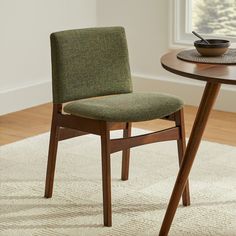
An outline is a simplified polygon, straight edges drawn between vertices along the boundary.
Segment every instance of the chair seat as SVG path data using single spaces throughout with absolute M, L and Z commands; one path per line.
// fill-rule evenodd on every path
M 158 93 L 128 93 L 126 94 L 122 94 L 99 97 L 79 100 L 69 103 L 64 106 L 64 112 L 74 115 L 78 116 L 92 119 L 108 121 L 113 122 L 133 122 L 150 120 L 164 117 L 169 115 L 181 109 L 184 103 L 178 98 L 170 95 Z

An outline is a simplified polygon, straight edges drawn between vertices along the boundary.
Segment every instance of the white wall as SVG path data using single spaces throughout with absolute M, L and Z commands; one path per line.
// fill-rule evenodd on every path
M 49 36 L 51 32 L 67 29 L 88 27 L 92 26 L 96 26 L 96 0 L 0 0 L 0 63 L 1 67 L 0 72 L 0 115 L 6 113 L 43 103 L 51 100 L 51 78 L 50 59 Z
M 136 74 L 148 76 L 156 76 L 165 73 L 161 68 L 159 61 L 160 61 L 160 57 L 168 48 L 168 0 L 97 0 L 97 21 L 99 26 L 118 25 L 124 26 L 126 29 L 127 38 L 129 46 L 129 50 L 131 67 L 133 73 Z

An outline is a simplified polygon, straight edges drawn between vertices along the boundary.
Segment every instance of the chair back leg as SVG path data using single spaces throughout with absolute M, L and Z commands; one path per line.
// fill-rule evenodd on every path
M 181 165 L 184 155 L 186 148 L 186 139 L 185 134 L 184 117 L 184 113 L 182 108 L 181 110 L 175 113 L 175 120 L 176 126 L 178 126 L 180 130 L 180 138 L 181 139 L 177 140 L 178 153 L 179 161 L 179 166 Z M 184 206 L 189 206 L 190 204 L 190 196 L 189 185 L 189 181 L 187 181 L 183 192 L 182 195 L 182 202 Z
M 45 195 L 43 195 L 47 198 L 51 198 L 52 197 L 53 187 L 54 177 L 56 161 L 57 151 L 58 144 L 59 138 L 59 128 L 56 123 L 55 118 L 55 114 L 53 114 L 50 137 L 49 148 L 48 156 L 47 171 L 46 176 Z
M 121 178 L 123 181 L 128 180 L 129 175 L 129 171 L 130 155 L 130 149 L 124 149 L 122 152 L 122 163 Z M 123 137 L 126 138 L 131 136 L 131 128 L 132 124 L 127 122 L 126 127 L 123 131 Z
M 103 208 L 104 222 L 104 226 L 108 226 L 108 227 L 112 226 L 112 212 L 111 193 L 111 175 L 110 156 L 110 132 L 107 125 L 104 126 L 101 136 L 101 140 L 102 160 L 102 176 L 103 196 Z

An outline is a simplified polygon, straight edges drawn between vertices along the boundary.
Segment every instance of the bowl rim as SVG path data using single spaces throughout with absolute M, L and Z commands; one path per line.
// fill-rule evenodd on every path
M 201 40 L 197 40 L 194 42 L 194 46 L 196 47 L 203 48 L 225 48 L 230 46 L 230 42 L 229 40 L 221 39 L 205 39 L 208 41 L 214 40 L 215 41 L 219 41 L 219 43 L 209 44 L 202 43 L 204 42 Z

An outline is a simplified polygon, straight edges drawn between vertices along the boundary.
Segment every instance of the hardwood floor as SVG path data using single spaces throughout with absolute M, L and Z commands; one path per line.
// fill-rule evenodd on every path
M 2 116 L 0 116 L 0 145 L 2 145 L 10 143 L 29 137 L 49 131 L 50 127 L 52 106 L 51 104 L 45 104 L 40 106 L 39 106 L 13 113 Z M 213 111 L 212 113 L 203 138 L 210 141 L 226 144 L 232 145 L 236 146 L 236 113 L 223 112 L 219 111 Z M 149 130 L 157 130 L 162 128 L 169 127 L 172 123 L 168 121 L 160 120 L 151 120 L 153 121 L 134 123 L 133 125 L 134 127 L 141 128 Z M 189 136 L 195 116 L 197 108 L 190 106 L 185 106 L 185 118 L 186 132 L 187 136 Z
M 8 114 L 0 117 L 0 145 L 10 143 L 29 137 L 49 131 L 50 127 L 52 107 L 51 103 L 43 105 L 27 109 L 21 111 Z

